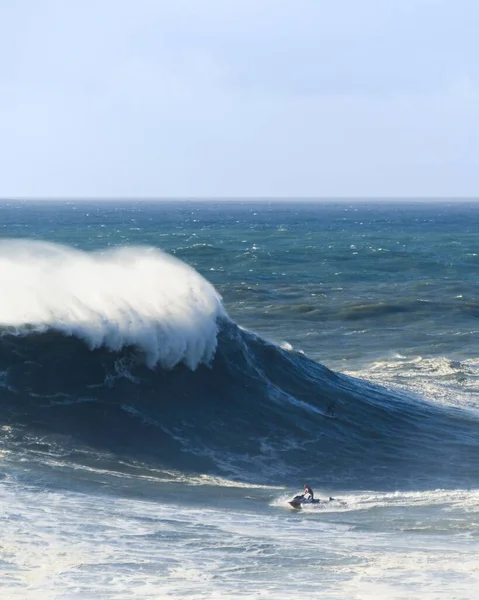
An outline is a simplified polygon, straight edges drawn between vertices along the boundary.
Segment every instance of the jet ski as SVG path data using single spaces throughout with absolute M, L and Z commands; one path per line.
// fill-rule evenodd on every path
M 288 502 L 291 507 L 295 509 L 301 509 L 304 505 L 317 504 L 327 504 L 335 500 L 335 499 L 330 496 L 328 500 L 324 500 L 307 498 L 303 495 L 298 495 Z

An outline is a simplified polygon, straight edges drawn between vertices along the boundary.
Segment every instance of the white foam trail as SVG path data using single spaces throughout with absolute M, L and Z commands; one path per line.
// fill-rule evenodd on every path
M 387 360 L 377 361 L 358 369 L 346 371 L 344 373 L 383 385 L 390 389 L 403 390 L 412 395 L 428 399 L 430 403 L 451 407 L 458 407 L 478 411 L 479 403 L 477 394 L 479 375 L 479 361 L 475 359 L 456 360 L 445 357 L 430 357 L 412 356 L 408 357 L 397 355 Z
M 20 335 L 33 328 L 40 331 L 52 329 L 81 338 L 92 349 L 104 346 L 115 351 L 129 345 L 135 346 L 144 351 L 149 367 L 159 363 L 167 369 L 181 362 L 194 370 L 201 362 L 208 363 L 214 355 L 217 343 L 217 317 L 225 315 L 219 294 L 194 269 L 155 248 L 128 247 L 98 252 L 86 252 L 51 243 L 25 240 L 0 241 L 0 326 L 15 328 Z

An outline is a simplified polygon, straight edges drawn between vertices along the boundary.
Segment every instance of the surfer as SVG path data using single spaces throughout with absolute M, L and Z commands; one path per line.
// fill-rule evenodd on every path
M 306 484 L 304 484 L 304 492 L 303 496 L 304 498 L 312 501 L 313 499 L 314 501 L 314 493 L 312 489 Z

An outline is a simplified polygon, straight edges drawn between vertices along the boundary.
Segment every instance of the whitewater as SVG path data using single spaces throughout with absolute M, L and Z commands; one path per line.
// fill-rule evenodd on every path
M 220 300 L 214 289 L 191 268 L 154 248 L 124 248 L 89 254 L 63 246 L 43 242 L 17 240 L 0 242 L 0 271 L 4 292 L 0 298 L 1 324 L 5 327 L 15 328 L 18 334 L 35 331 L 54 330 L 83 339 L 91 350 L 102 345 L 114 351 L 130 345 L 143 349 L 149 366 L 159 363 L 169 369 L 182 361 L 193 369 L 201 362 L 211 361 L 216 345 L 216 320 L 222 313 Z
M 289 598 L 305 594 L 320 598 L 475 598 L 479 582 L 479 522 L 477 292 L 479 206 L 473 203 L 214 203 L 185 202 L 128 202 L 0 203 L 0 596 L 15 599 Z M 333 496 L 341 501 L 292 510 L 287 501 L 308 482 L 320 499 Z

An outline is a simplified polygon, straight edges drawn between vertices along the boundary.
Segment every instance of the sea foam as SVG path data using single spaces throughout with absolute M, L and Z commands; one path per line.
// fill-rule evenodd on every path
M 11 333 L 23 334 L 51 329 L 83 339 L 91 350 L 103 346 L 116 352 L 126 346 L 135 346 L 144 352 L 149 367 L 158 363 L 165 368 L 171 368 L 182 362 L 193 370 L 201 363 L 208 363 L 213 358 L 217 343 L 217 318 L 225 315 L 220 296 L 211 285 L 191 267 L 155 248 L 129 247 L 92 252 L 86 252 L 58 244 L 24 240 L 0 241 L 0 325 Z

